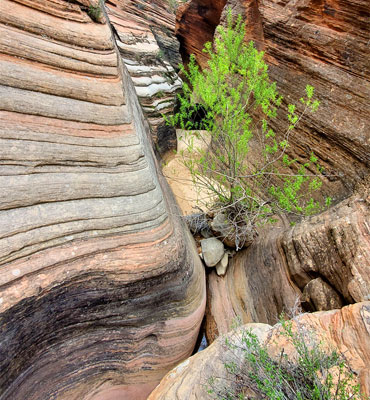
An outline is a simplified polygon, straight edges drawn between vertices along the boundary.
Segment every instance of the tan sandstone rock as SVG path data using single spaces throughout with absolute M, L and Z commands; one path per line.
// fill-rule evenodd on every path
M 359 303 L 337 310 L 300 315 L 293 320 L 293 329 L 300 329 L 307 333 L 314 333 L 316 342 L 322 340 L 324 345 L 333 348 L 342 353 L 351 369 L 356 373 L 363 392 L 368 395 L 370 391 L 370 302 Z M 213 378 L 218 386 L 232 388 L 235 381 L 235 375 L 228 373 L 225 367 L 225 363 L 233 361 L 239 366 L 243 365 L 243 354 L 240 348 L 240 330 L 229 333 L 221 337 L 205 350 L 191 357 L 168 373 L 147 400 L 177 400 L 214 399 L 213 394 L 209 394 L 207 390 L 210 386 L 209 379 Z M 284 337 L 279 334 L 279 325 L 272 327 L 265 324 L 247 324 L 241 328 L 250 330 L 259 337 L 260 342 L 265 344 L 273 356 L 280 357 L 282 347 L 291 358 L 293 354 L 291 346 Z M 236 349 L 231 349 L 224 344 L 226 336 L 231 343 L 238 345 Z
M 304 287 L 301 302 L 310 304 L 313 309 L 319 311 L 337 309 L 341 308 L 343 304 L 341 298 L 337 292 L 328 284 L 321 278 L 317 278 L 312 280 Z
M 143 399 L 169 369 L 192 353 L 205 306 L 204 272 L 191 239 L 177 217 L 179 213 L 163 179 L 157 176 L 156 167 L 148 140 L 149 128 L 143 117 L 131 79 L 122 61 L 107 22 L 97 23 L 88 14 L 89 2 L 10 0 L 1 0 L 0 8 L 0 187 L 0 400 L 80 399 L 97 399 L 108 391 L 124 398 L 135 394 L 135 399 Z
M 215 267 L 217 275 L 222 276 L 224 276 L 227 270 L 229 255 L 229 254 L 225 252 L 224 256 L 222 258 L 217 264 Z

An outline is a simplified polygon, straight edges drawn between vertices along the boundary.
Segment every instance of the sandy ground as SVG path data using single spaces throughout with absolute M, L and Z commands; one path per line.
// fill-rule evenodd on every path
M 187 156 L 186 149 L 186 144 L 183 138 L 183 130 L 176 130 L 178 143 L 177 148 L 178 149 L 177 154 L 169 153 L 164 157 L 164 162 L 162 167 L 162 171 L 167 180 L 184 215 L 188 215 L 199 211 L 199 207 L 204 211 L 208 211 L 207 203 L 212 203 L 213 196 L 207 190 L 196 188 L 192 181 L 191 175 L 188 169 L 183 164 L 182 158 Z M 194 146 L 195 147 L 207 148 L 207 139 L 195 141 Z M 184 152 L 181 156 L 180 154 L 183 149 Z

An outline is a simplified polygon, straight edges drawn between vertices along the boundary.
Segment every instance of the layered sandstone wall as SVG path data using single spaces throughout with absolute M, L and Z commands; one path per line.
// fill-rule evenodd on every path
M 207 59 L 201 51 L 205 41 L 212 41 L 216 27 L 220 24 L 225 25 L 227 10 L 231 9 L 233 16 L 241 14 L 245 23 L 245 41 L 253 40 L 259 49 L 264 50 L 271 80 L 277 82 L 277 86 L 284 99 L 279 115 L 270 124 L 280 136 L 288 126 L 285 116 L 288 102 L 298 104 L 307 84 L 313 85 L 321 106 L 315 114 L 309 113 L 303 117 L 298 127 L 290 137 L 289 155 L 303 164 L 313 151 L 324 170 L 322 193 L 333 198 L 337 206 L 317 216 L 298 223 L 294 228 L 265 227 L 252 245 L 232 258 L 226 274 L 223 278 L 213 272 L 208 276 L 207 337 L 212 341 L 217 335 L 228 331 L 234 318 L 238 315 L 244 321 L 275 323 L 280 313 L 294 308 L 296 301 L 302 301 L 306 310 L 326 310 L 369 299 L 370 293 L 369 236 L 369 175 L 370 133 L 368 100 L 370 93 L 368 54 L 368 40 L 370 34 L 368 1 L 350 1 L 299 0 L 295 1 L 248 0 L 242 1 L 231 0 L 215 2 L 204 0 L 192 0 L 178 10 L 176 30 L 181 46 L 180 51 L 186 60 L 192 52 L 201 66 L 206 67 Z M 254 157 L 252 141 L 249 157 Z
M 177 92 L 181 88 L 182 82 L 177 73 L 178 65 L 181 61 L 179 53 L 179 44 L 174 34 L 175 24 L 175 14 L 168 1 L 158 0 L 149 2 L 144 0 L 134 1 L 110 0 L 105 2 L 105 6 L 109 20 L 113 27 L 114 36 L 122 58 L 132 78 L 134 85 L 145 115 L 150 123 L 154 142 L 158 143 L 158 128 L 164 125 L 162 114 L 167 115 L 173 113 Z
M 304 0 L 294 1 L 248 0 L 242 1 L 230 0 L 216 3 L 205 0 L 192 0 L 182 8 L 177 16 L 177 33 L 181 46 L 180 52 L 187 58 L 191 52 L 195 54 L 200 64 L 205 67 L 207 60 L 201 50 L 205 42 L 212 40 L 215 28 L 220 23 L 225 24 L 226 10 L 230 8 L 234 15 L 239 14 L 243 16 L 246 27 L 246 40 L 254 40 L 258 48 L 265 51 L 271 80 L 277 82 L 278 89 L 284 97 L 283 107 L 278 118 L 272 122 L 272 126 L 279 135 L 286 131 L 286 106 L 288 102 L 298 103 L 306 85 L 311 83 L 316 89 L 317 98 L 322 102 L 318 112 L 306 115 L 301 121 L 297 133 L 291 136 L 291 145 L 288 150 L 290 155 L 302 162 L 312 151 L 317 156 L 328 177 L 325 184 L 327 194 L 333 196 L 336 201 L 342 199 L 350 194 L 354 187 L 368 175 L 370 147 L 368 108 L 368 101 L 370 94 L 368 51 L 370 32 L 368 21 L 369 11 L 367 0 L 349 1 Z M 219 19 L 210 17 L 216 13 Z
M 98 2 L 3 0 L 0 4 L 0 45 L 1 91 L 0 118 L 0 355 L 0 400 L 81 399 L 98 399 L 113 393 L 143 400 L 169 368 L 191 354 L 203 314 L 205 299 L 203 270 L 189 237 L 178 219 L 178 212 L 165 184 L 159 180 L 148 139 L 149 127 L 142 114 L 130 77 L 122 61 L 104 12 L 93 18 L 91 12 Z
M 292 228 L 287 227 L 266 227 L 250 247 L 238 253 L 230 260 L 227 272 L 224 277 L 220 277 L 214 272 L 208 275 L 207 292 L 208 302 L 206 316 L 206 329 L 207 339 L 211 342 L 219 335 L 228 332 L 237 317 L 244 323 L 253 322 L 275 324 L 282 312 L 289 313 L 301 306 L 307 311 L 339 309 L 344 305 L 370 300 L 370 230 L 368 224 L 370 213 L 370 198 L 368 189 L 343 201 L 326 212 L 303 221 Z

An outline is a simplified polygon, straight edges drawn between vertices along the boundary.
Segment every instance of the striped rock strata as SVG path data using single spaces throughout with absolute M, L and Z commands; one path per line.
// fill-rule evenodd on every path
M 0 187 L 0 388 L 0 400 L 83 399 L 144 398 L 171 367 L 191 354 L 204 310 L 204 274 L 189 237 L 176 217 L 177 211 L 165 185 L 159 181 L 148 140 L 148 127 L 142 115 L 132 83 L 120 57 L 104 13 L 93 16 L 91 12 L 98 5 L 87 1 L 73 2 L 62 0 L 1 0 L 0 5 Z
M 175 21 L 174 11 L 170 7 L 168 1 L 158 0 L 149 2 L 144 0 L 134 1 L 108 0 L 105 4 L 109 19 L 114 28 L 115 38 L 123 60 L 132 78 L 140 102 L 152 128 L 153 139 L 157 143 L 157 128 L 164 123 L 162 115 L 173 113 L 176 94 L 182 83 L 176 72 L 178 65 L 181 61 L 178 51 L 179 45 L 174 35 Z
M 244 358 L 241 349 L 241 330 L 230 332 L 227 336 L 229 343 L 236 344 L 237 349 L 230 349 L 225 344 L 225 336 L 221 337 L 205 350 L 191 357 L 168 373 L 147 400 L 206 400 L 215 398 L 215 393 L 209 393 L 207 389 L 221 390 L 226 388 L 232 391 L 238 383 L 235 374 L 228 373 L 225 364 L 234 362 L 242 371 Z M 369 395 L 370 391 L 370 302 L 363 302 L 337 310 L 300 315 L 293 320 L 293 330 L 298 326 L 301 332 L 306 333 L 305 338 L 312 337 L 313 331 L 315 340 L 343 354 L 352 370 L 356 374 L 363 393 Z M 266 324 L 247 324 L 241 328 L 251 330 L 277 359 L 281 356 L 282 348 L 290 358 L 293 353 L 292 345 L 279 333 L 279 325 L 272 327 Z M 214 383 L 209 383 L 212 378 Z M 307 333 L 311 331 L 311 337 Z
M 243 323 L 260 322 L 272 324 L 276 323 L 281 312 L 290 312 L 302 301 L 302 306 L 308 311 L 336 309 L 343 305 L 370 300 L 370 228 L 368 223 L 370 215 L 370 202 L 368 188 L 325 212 L 304 221 L 291 228 L 275 228 L 263 231 L 250 247 L 236 254 L 230 261 L 226 275 L 220 278 L 214 271 L 208 277 L 208 286 L 207 290 L 208 302 L 206 317 L 207 339 L 212 342 L 219 334 L 227 333 L 235 318 L 240 317 Z
M 246 24 L 246 40 L 254 40 L 258 47 L 265 50 L 271 80 L 277 81 L 277 87 L 286 100 L 283 105 L 280 116 L 273 123 L 273 127 L 278 134 L 286 131 L 286 102 L 299 103 L 298 99 L 303 95 L 305 86 L 309 83 L 316 88 L 316 94 L 322 105 L 316 113 L 307 115 L 301 122 L 297 133 L 291 137 L 289 152 L 292 157 L 302 160 L 314 152 L 328 176 L 325 186 L 328 194 L 336 200 L 342 199 L 349 195 L 354 187 L 369 173 L 370 153 L 370 133 L 368 100 L 370 93 L 368 51 L 370 32 L 368 0 L 335 1 L 331 0 L 300 0 L 296 1 L 250 0 L 220 0 L 216 2 L 208 0 L 191 0 L 178 11 L 176 29 L 181 46 L 181 52 L 184 57 L 193 52 L 203 67 L 207 61 L 201 52 L 204 42 L 212 39 L 215 28 L 220 22 L 225 23 L 226 8 L 231 8 L 234 14 L 242 14 Z

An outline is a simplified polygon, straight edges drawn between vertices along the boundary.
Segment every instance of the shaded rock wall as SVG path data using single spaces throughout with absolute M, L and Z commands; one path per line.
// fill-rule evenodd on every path
M 279 118 L 274 121 L 273 126 L 278 134 L 286 131 L 285 107 L 288 102 L 297 102 L 304 92 L 306 83 L 314 86 L 321 105 L 317 113 L 308 115 L 302 121 L 296 134 L 291 137 L 290 155 L 301 161 L 313 151 L 318 157 L 328 176 L 325 190 L 337 200 L 345 198 L 368 173 L 370 148 L 368 109 L 368 99 L 370 95 L 369 66 L 367 62 L 369 30 L 369 9 L 367 0 L 347 1 L 300 0 L 295 2 L 286 0 L 280 2 L 265 0 L 257 2 L 249 0 L 244 1 L 228 0 L 222 12 L 221 22 L 225 23 L 225 9 L 230 7 L 234 14 L 241 13 L 246 21 L 246 40 L 254 40 L 258 47 L 265 50 L 271 79 L 276 82 L 279 89 L 285 100 Z M 192 15 L 200 8 L 207 10 L 212 8 L 213 2 L 202 0 L 193 0 L 183 8 L 177 18 L 177 34 L 182 45 L 181 50 L 187 56 L 193 52 L 202 66 L 207 62 L 201 52 L 204 42 L 212 39 L 214 30 L 219 21 L 207 18 L 207 25 Z M 219 15 L 218 6 L 224 7 L 217 2 L 215 9 Z
M 164 124 L 162 114 L 172 114 L 176 98 L 176 93 L 181 87 L 182 82 L 177 73 L 178 65 L 181 61 L 179 54 L 179 44 L 174 34 L 175 22 L 175 15 L 168 1 L 158 0 L 149 2 L 144 0 L 134 1 L 110 0 L 105 2 L 105 7 L 114 31 L 114 35 L 122 58 L 132 78 L 136 91 L 145 114 L 151 124 L 153 140 L 157 142 L 157 128 Z
M 211 342 L 220 334 L 227 333 L 236 317 L 240 317 L 244 323 L 253 322 L 276 323 L 281 312 L 292 312 L 302 300 L 304 309 L 309 311 L 334 309 L 346 304 L 370 300 L 370 230 L 368 225 L 369 215 L 369 189 L 346 200 L 324 213 L 310 218 L 292 228 L 276 227 L 262 231 L 259 238 L 247 249 L 237 253 L 231 260 L 225 277 L 219 277 L 214 271 L 208 277 L 208 302 L 206 316 L 206 329 L 207 339 Z
M 81 399 L 98 399 L 108 392 L 143 400 L 168 369 L 191 354 L 204 310 L 204 273 L 189 237 L 177 218 L 178 212 L 165 184 L 159 181 L 148 140 L 149 128 L 142 115 L 132 82 L 123 64 L 104 13 L 93 19 L 89 15 L 90 6 L 98 3 L 59 1 L 0 1 L 0 89 L 2 100 L 0 107 L 0 272 L 0 400 Z
M 369 274 L 369 227 L 366 221 L 369 216 L 368 189 L 362 190 L 353 197 L 349 197 L 359 187 L 368 187 L 370 143 L 367 99 L 370 97 L 369 68 L 367 61 L 369 30 L 369 10 L 367 1 L 333 1 L 309 0 L 287 1 L 255 0 L 215 2 L 204 0 L 192 0 L 178 10 L 176 30 L 181 46 L 180 50 L 185 60 L 193 53 L 203 68 L 208 60 L 201 52 L 204 42 L 212 40 L 217 24 L 226 24 L 226 10 L 230 8 L 235 16 L 240 13 L 245 20 L 246 41 L 253 40 L 258 48 L 264 50 L 271 80 L 276 81 L 279 90 L 284 97 L 283 105 L 278 118 L 272 121 L 272 126 L 279 136 L 286 131 L 287 125 L 285 115 L 288 102 L 297 103 L 307 83 L 313 85 L 321 104 L 318 112 L 306 115 L 290 140 L 289 155 L 303 163 L 312 152 L 317 156 L 326 176 L 322 189 L 323 194 L 331 196 L 339 204 L 331 210 L 299 224 L 294 229 L 282 228 L 265 229 L 253 246 L 233 257 L 225 278 L 211 273 L 208 280 L 207 335 L 210 342 L 220 333 L 226 333 L 236 315 L 244 321 L 275 323 L 280 312 L 294 308 L 296 296 L 308 311 L 338 308 L 342 305 L 370 299 Z M 251 150 L 250 157 L 256 156 Z
M 180 53 L 184 61 L 187 62 L 190 54 L 196 55 L 197 61 L 202 65 L 206 64 L 207 59 L 206 55 L 202 52 L 203 47 L 206 42 L 212 41 L 215 29 L 219 23 L 222 11 L 227 1 L 228 0 L 218 0 L 214 1 L 202 0 L 197 1 L 189 1 L 179 7 L 176 16 L 176 34 L 180 43 Z

